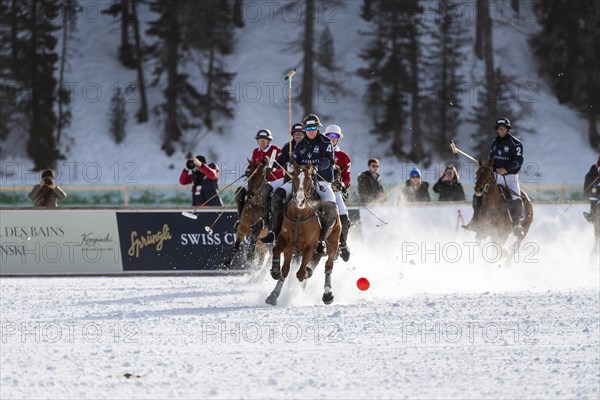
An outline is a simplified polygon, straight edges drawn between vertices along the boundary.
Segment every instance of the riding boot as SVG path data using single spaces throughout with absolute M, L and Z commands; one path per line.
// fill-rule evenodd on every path
M 245 205 L 246 195 L 246 190 L 244 187 L 240 187 L 236 190 L 235 195 L 235 200 L 237 209 L 238 219 L 235 223 L 234 226 L 234 230 L 237 230 L 240 220 L 243 209 Z
M 235 195 L 235 200 L 237 209 L 238 219 L 241 217 L 242 212 L 245 205 L 246 197 L 246 190 L 244 187 L 240 187 L 236 190 Z
M 521 226 L 521 222 L 524 218 L 524 208 L 523 204 L 522 199 L 518 198 L 520 199 L 512 200 L 512 207 L 509 208 L 512 210 L 512 216 L 511 214 L 512 219 L 513 231 L 516 236 L 523 236 L 523 230 Z
M 340 255 L 343 261 L 347 262 L 350 257 L 350 253 L 349 249 L 347 245 L 347 238 L 349 229 L 351 225 L 348 214 L 344 215 L 340 215 L 340 218 L 342 226 L 342 230 L 340 238 Z
M 321 228 L 318 246 L 315 250 L 315 254 L 320 257 L 324 256 L 326 253 L 325 246 L 325 242 L 329 235 L 332 227 L 334 226 L 337 214 L 337 207 L 335 202 L 324 202 L 322 205 L 321 224 Z
M 583 214 L 587 221 L 593 224 L 594 224 L 594 217 L 600 213 L 600 208 L 598 200 L 594 199 L 590 201 L 590 212 L 583 212 Z
M 468 224 L 464 225 L 460 225 L 465 229 L 468 230 L 475 231 L 477 227 L 478 219 L 481 206 L 483 200 L 482 196 L 478 196 L 474 195 L 473 198 L 472 204 L 473 208 L 473 215 L 471 220 Z
M 285 205 L 285 201 L 286 193 L 284 189 L 280 188 L 274 191 L 271 202 L 271 213 L 270 230 L 268 234 L 259 240 L 264 243 L 271 243 L 275 241 L 281 230 L 282 225 L 283 221 L 283 214 Z
M 255 223 L 251 225 L 251 229 L 254 234 L 258 233 L 265 227 L 269 225 L 269 218 L 271 211 L 271 194 L 273 190 L 272 186 L 267 184 L 262 188 L 260 195 L 263 199 L 263 208 L 262 210 L 263 214 L 261 218 Z

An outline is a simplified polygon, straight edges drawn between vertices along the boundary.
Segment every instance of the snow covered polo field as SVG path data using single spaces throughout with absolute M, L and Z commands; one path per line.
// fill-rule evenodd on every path
M 536 219 L 521 251 L 508 264 L 497 255 L 497 246 L 475 243 L 472 234 L 456 230 L 456 212 L 441 214 L 428 210 L 425 220 L 416 207 L 402 211 L 375 208 L 370 209 L 387 224 L 378 226 L 363 213 L 363 233 L 352 232 L 350 263 L 336 262 L 333 275 L 334 304 L 322 305 L 323 269 L 319 267 L 304 289 L 291 272 L 276 308 L 263 302 L 275 285 L 266 268 L 241 276 L 180 276 L 8 278 L 0 279 L 0 395 L 1 399 L 34 398 L 274 398 L 523 398 L 596 399 L 600 396 L 599 275 L 598 258 L 590 253 L 594 241 L 591 226 L 580 216 L 586 205 L 536 205 Z M 366 292 L 357 289 L 356 280 L 365 276 L 372 284 Z M 463 216 L 468 220 L 470 207 L 460 205 Z

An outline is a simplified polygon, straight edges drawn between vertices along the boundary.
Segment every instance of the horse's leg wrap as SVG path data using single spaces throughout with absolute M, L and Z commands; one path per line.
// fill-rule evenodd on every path
M 347 214 L 343 215 L 340 215 L 341 224 L 342 226 L 342 230 L 340 238 L 340 255 L 343 261 L 347 262 L 350 257 L 350 253 L 349 249 L 347 245 L 347 238 L 349 229 L 351 224 L 349 218 Z
M 326 269 L 325 272 L 325 279 L 324 292 L 322 297 L 322 301 L 326 304 L 330 304 L 332 303 L 334 298 L 331 287 L 331 270 Z
M 235 199 L 237 208 L 238 218 L 238 219 L 241 217 L 242 211 L 245 205 L 246 191 L 245 187 L 240 187 L 236 190 L 235 195 Z
M 332 288 L 331 287 L 331 271 L 329 270 L 325 270 L 325 279 L 324 290 L 327 294 L 327 292 L 331 292 Z
M 270 232 L 264 237 L 259 240 L 265 243 L 271 243 L 275 241 L 280 232 L 282 226 L 283 220 L 284 205 L 285 201 L 286 193 L 284 189 L 278 187 L 273 193 L 271 204 L 271 217 Z
M 277 304 L 277 300 L 281 292 L 283 284 L 284 284 L 285 278 L 284 279 L 283 277 L 278 280 L 274 289 L 265 301 L 268 304 L 272 305 L 276 305 Z
M 271 271 L 270 271 L 272 278 L 276 280 L 281 278 L 282 277 L 280 263 L 280 259 L 278 258 L 273 258 L 272 262 Z

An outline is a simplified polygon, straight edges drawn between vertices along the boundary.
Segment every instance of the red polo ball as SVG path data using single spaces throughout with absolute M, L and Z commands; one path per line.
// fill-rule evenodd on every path
M 357 280 L 356 284 L 359 290 L 364 291 L 368 290 L 370 286 L 370 282 L 366 278 L 362 277 Z

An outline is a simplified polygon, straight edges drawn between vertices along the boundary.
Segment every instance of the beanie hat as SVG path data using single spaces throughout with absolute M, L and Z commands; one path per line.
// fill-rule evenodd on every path
M 194 157 L 204 164 L 206 163 L 206 158 L 202 155 L 196 155 L 198 156 Z
M 410 172 L 409 176 L 412 177 L 414 175 L 418 175 L 416 176 L 421 177 L 421 171 L 416 167 L 414 167 Z

